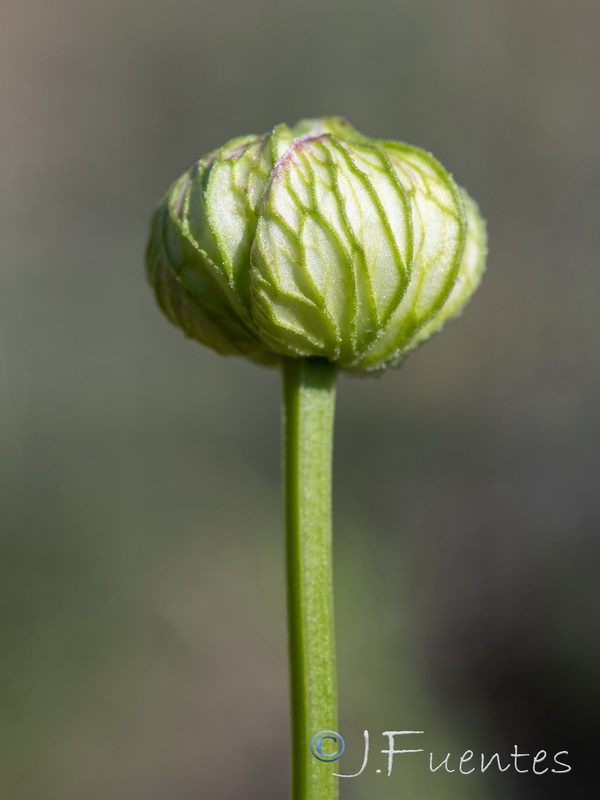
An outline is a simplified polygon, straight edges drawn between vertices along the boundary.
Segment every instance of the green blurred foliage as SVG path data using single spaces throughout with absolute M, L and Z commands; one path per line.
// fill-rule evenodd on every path
M 182 337 L 158 312 L 143 277 L 142 258 L 149 215 L 167 186 L 191 161 L 236 134 L 256 132 L 309 115 L 342 114 L 368 135 L 404 140 L 431 150 L 474 195 L 488 220 L 491 252 L 484 285 L 465 315 L 396 371 L 379 380 L 341 380 L 336 438 L 335 509 L 342 729 L 356 764 L 365 727 L 381 749 L 383 729 L 424 728 L 435 751 L 569 749 L 576 767 L 570 776 L 505 776 L 483 788 L 465 777 L 399 769 L 390 779 L 371 772 L 342 785 L 343 799 L 545 798 L 588 795 L 593 776 L 600 651 L 597 629 L 599 370 L 600 107 L 598 103 L 600 6 L 592 0 L 344 0 L 170 0 L 31 0 L 4 4 L 0 48 L 2 199 L 0 322 L 0 486 L 1 496 L 0 797 L 4 800 L 161 800 L 281 798 L 287 795 L 287 694 L 279 439 L 279 375 L 234 359 L 221 359 Z

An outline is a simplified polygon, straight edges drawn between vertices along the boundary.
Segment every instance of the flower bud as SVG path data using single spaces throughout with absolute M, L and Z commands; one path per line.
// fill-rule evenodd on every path
M 480 282 L 486 255 L 485 227 L 475 204 L 431 155 L 407 144 L 366 138 L 338 117 L 302 121 L 293 128 L 279 124 L 269 135 L 240 137 L 195 163 L 171 188 L 154 214 L 147 252 L 147 272 L 160 305 L 167 316 L 187 334 L 223 354 L 240 354 L 262 363 L 275 363 L 282 357 L 320 356 L 351 372 L 375 371 L 396 364 L 461 310 Z

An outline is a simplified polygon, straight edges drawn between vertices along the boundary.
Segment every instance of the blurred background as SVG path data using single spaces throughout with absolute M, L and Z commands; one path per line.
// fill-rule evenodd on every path
M 365 728 L 371 733 L 372 758 L 363 776 L 342 783 L 343 800 L 586 799 L 595 795 L 600 703 L 599 561 L 600 217 L 600 5 L 592 0 L 307 0 L 300 4 L 279 0 L 6 0 L 1 13 L 1 89 L 0 490 L 1 494 L 0 791 L 1 800 L 272 800 L 288 797 L 288 724 L 280 463 L 279 374 L 233 359 L 222 359 L 185 338 L 160 315 L 144 279 L 143 254 L 149 215 L 166 188 L 194 159 L 238 134 L 257 132 L 310 115 L 342 114 L 367 135 L 405 140 L 431 150 L 479 202 L 489 226 L 490 262 L 482 288 L 462 317 L 397 370 L 380 379 L 340 380 L 335 467 L 336 591 L 342 733 L 348 744 L 339 772 L 358 771 Z M 387 729 L 425 730 L 419 745 L 439 759 L 471 749 L 478 754 L 569 750 L 570 774 L 430 774 L 426 760 L 398 759 L 392 777 L 375 774 Z

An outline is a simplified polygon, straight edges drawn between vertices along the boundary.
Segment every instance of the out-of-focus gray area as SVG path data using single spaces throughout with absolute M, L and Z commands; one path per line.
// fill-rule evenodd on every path
M 359 769 L 363 729 L 372 733 L 372 759 L 365 774 L 341 785 L 344 800 L 439 800 L 591 797 L 598 740 L 600 641 L 597 622 L 600 512 L 600 270 L 600 103 L 600 5 L 592 0 L 308 0 L 296 4 L 280 0 L 8 0 L 2 10 L 1 59 L 0 489 L 1 493 L 0 796 L 3 800 L 269 800 L 288 796 L 288 716 L 280 470 L 279 375 L 235 359 L 222 359 L 185 338 L 159 314 L 142 272 L 148 216 L 168 185 L 197 157 L 233 137 L 312 115 L 340 113 L 368 135 L 405 140 L 431 150 L 478 201 L 490 227 L 489 270 L 481 289 L 461 319 L 383 379 L 340 380 L 334 485 L 341 729 L 349 744 L 339 772 Z M 426 730 L 421 745 L 441 760 L 448 753 L 570 752 L 571 774 L 472 774 L 430 774 L 426 762 L 398 756 L 392 777 L 374 771 L 384 766 L 382 730 Z

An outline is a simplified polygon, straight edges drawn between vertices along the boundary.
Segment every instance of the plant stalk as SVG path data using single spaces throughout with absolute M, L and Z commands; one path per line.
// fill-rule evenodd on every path
M 310 753 L 311 739 L 320 731 L 337 731 L 337 689 L 333 603 L 332 563 L 331 495 L 333 434 L 336 370 L 328 360 L 317 358 L 285 358 L 283 366 L 284 396 L 284 450 L 286 546 L 292 742 L 292 800 L 337 800 L 338 787 L 334 764 L 320 760 Z M 336 748 L 331 741 L 322 749 L 326 754 Z

